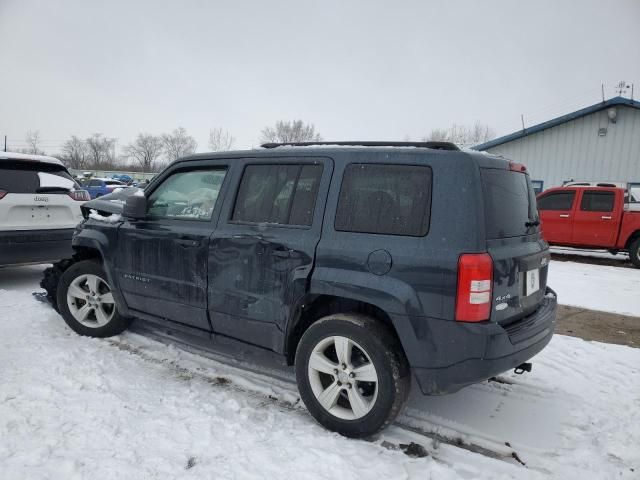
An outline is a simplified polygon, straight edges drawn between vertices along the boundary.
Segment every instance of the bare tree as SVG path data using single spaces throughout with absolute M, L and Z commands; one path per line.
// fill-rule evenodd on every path
M 25 153 L 36 154 L 42 154 L 44 153 L 39 147 L 41 140 L 40 132 L 37 130 L 33 131 L 29 130 L 25 136 L 25 140 L 28 146 Z
M 161 137 L 142 133 L 137 136 L 136 140 L 125 147 L 125 154 L 138 163 L 142 168 L 144 172 L 152 172 L 156 161 L 163 151 L 164 145 Z
M 115 145 L 116 139 L 105 137 L 102 133 L 97 133 L 86 139 L 85 143 L 89 160 L 89 166 L 98 169 L 107 168 L 115 162 Z
M 432 129 L 429 135 L 428 135 L 423 139 L 426 141 L 449 141 L 449 134 L 448 130 L 439 128 L 435 128 L 437 129 Z
M 453 124 L 447 129 L 440 128 L 432 129 L 430 133 L 422 140 L 429 141 L 447 141 L 452 142 L 458 145 L 466 146 L 470 146 L 485 142 L 495 137 L 495 131 L 489 126 L 478 121 L 472 126 Z
M 215 152 L 231 150 L 236 139 L 228 132 L 224 130 L 220 127 L 217 127 L 210 130 L 209 135 L 208 146 L 211 151 Z
M 291 142 L 304 142 L 321 141 L 322 139 L 319 133 L 316 132 L 313 124 L 306 124 L 301 120 L 295 120 L 293 121 L 278 121 L 274 127 L 267 127 L 262 130 L 261 135 L 261 142 L 265 143 L 274 142 L 284 143 Z
M 194 153 L 197 147 L 197 143 L 194 137 L 188 135 L 186 130 L 182 127 L 179 127 L 168 134 L 164 134 L 161 136 L 164 152 L 168 161 L 171 162 L 181 157 Z
M 86 168 L 88 150 L 87 145 L 83 140 L 73 134 L 70 139 L 65 142 L 62 147 L 62 157 L 68 167 L 76 169 L 81 169 Z

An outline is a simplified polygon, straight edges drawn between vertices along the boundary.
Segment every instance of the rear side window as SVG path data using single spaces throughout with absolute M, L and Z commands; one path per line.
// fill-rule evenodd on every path
M 70 189 L 79 187 L 69 173 L 61 166 L 41 163 L 29 162 L 11 162 L 11 165 L 0 165 L 0 189 L 8 193 L 25 194 L 41 193 L 44 189 L 57 187 Z M 56 193 L 52 192 L 47 191 L 47 193 Z
M 267 223 L 285 225 L 310 226 L 312 222 L 319 185 L 323 169 L 323 165 L 313 164 L 246 165 L 239 188 L 231 219 L 235 222 L 258 223 Z
M 581 202 L 581 210 L 585 211 L 602 212 L 609 212 L 613 211 L 615 194 L 611 192 L 584 191 Z
M 551 193 L 538 199 L 538 210 L 549 210 L 562 211 L 571 210 L 575 195 L 574 190 L 569 192 L 561 192 Z
M 345 170 L 341 187 L 335 221 L 335 229 L 339 231 L 410 236 L 425 236 L 429 228 L 432 184 L 432 172 L 430 167 L 421 166 L 375 164 L 350 164 Z

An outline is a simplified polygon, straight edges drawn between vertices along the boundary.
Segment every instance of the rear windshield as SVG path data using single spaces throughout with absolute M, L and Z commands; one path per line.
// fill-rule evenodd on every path
M 29 194 L 42 192 L 55 193 L 55 190 L 60 190 L 63 194 L 65 189 L 79 188 L 77 184 L 63 166 L 42 163 L 30 162 L 17 162 L 11 161 L 9 165 L 0 165 L 0 190 L 4 190 L 8 193 L 25 194 Z
M 524 173 L 497 169 L 481 169 L 481 174 L 483 189 L 487 238 L 492 239 L 527 235 L 539 231 L 537 226 L 527 226 L 527 222 L 538 221 L 538 214 L 536 205 L 535 194 L 528 175 Z

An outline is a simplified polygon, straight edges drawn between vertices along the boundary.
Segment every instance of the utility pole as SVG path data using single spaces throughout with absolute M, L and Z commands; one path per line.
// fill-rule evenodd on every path
M 4 135 L 4 152 L 8 151 L 7 150 L 7 135 Z

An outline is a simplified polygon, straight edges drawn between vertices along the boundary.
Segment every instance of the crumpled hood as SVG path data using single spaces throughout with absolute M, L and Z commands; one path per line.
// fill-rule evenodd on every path
M 128 187 L 126 188 L 118 189 L 112 193 L 86 202 L 80 207 L 84 218 L 88 218 L 90 210 L 94 210 L 101 214 L 122 214 L 126 198 L 142 190 L 135 187 Z

